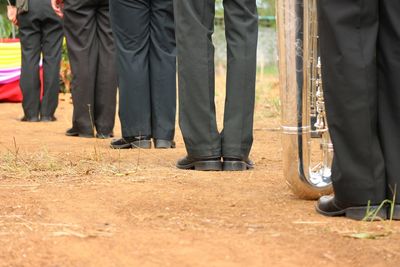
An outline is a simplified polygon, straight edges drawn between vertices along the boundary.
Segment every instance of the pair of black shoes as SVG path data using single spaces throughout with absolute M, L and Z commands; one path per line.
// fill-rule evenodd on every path
M 323 215 L 332 217 L 337 216 L 344 216 L 351 219 L 356 220 L 385 220 L 387 219 L 400 220 L 400 205 L 395 205 L 392 214 L 392 207 L 389 205 L 381 205 L 359 206 L 355 206 L 343 204 L 338 202 L 333 195 L 328 196 L 322 196 L 318 201 L 316 208 L 317 212 Z
M 48 116 L 41 116 L 40 118 L 37 116 L 31 116 L 33 117 L 27 116 L 26 115 L 20 119 L 22 120 L 20 121 L 25 122 L 52 122 L 57 120 L 55 116 L 54 115 Z
M 107 134 L 101 133 L 96 133 L 96 135 L 95 135 L 92 133 L 82 133 L 75 129 L 75 128 L 71 128 L 67 130 L 65 134 L 66 136 L 75 137 L 93 138 L 95 137 L 99 139 L 106 139 L 114 137 L 113 133 L 105 133 Z
M 151 141 L 151 137 L 149 136 L 138 136 L 136 137 L 124 137 L 120 139 L 115 140 L 111 142 L 110 147 L 114 149 L 133 149 L 137 148 L 146 149 L 150 149 L 152 146 Z M 154 147 L 157 149 L 164 149 L 175 148 L 176 146 L 175 142 L 172 140 L 170 140 L 154 139 Z
M 222 162 L 220 157 L 200 158 L 195 158 L 187 156 L 177 161 L 176 167 L 180 169 L 190 170 L 207 171 L 243 171 L 255 168 L 254 167 L 254 163 L 249 159 L 242 159 L 238 158 L 224 157 Z

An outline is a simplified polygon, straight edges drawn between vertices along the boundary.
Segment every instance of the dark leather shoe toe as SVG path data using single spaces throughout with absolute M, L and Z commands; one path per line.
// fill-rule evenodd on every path
M 75 128 L 71 128 L 69 129 L 65 132 L 66 137 L 67 136 L 72 137 L 76 137 L 93 138 L 94 136 L 95 135 L 88 133 L 81 133 L 77 130 Z
M 25 122 L 39 122 L 39 117 L 37 116 L 29 117 L 31 116 L 25 116 L 21 118 L 20 121 Z
M 54 116 L 41 116 L 40 120 L 43 122 L 53 122 L 57 120 L 58 119 Z
M 111 142 L 110 147 L 114 149 L 128 149 L 132 148 L 132 147 L 131 143 L 127 141 L 123 138 L 119 139 L 118 139 Z
M 186 156 L 178 161 L 176 165 L 177 168 L 182 169 L 188 170 L 209 171 L 221 171 L 222 169 L 222 165 L 221 161 L 219 157 L 203 158 L 193 158 L 189 156 Z
M 254 164 L 251 160 L 247 158 L 247 159 L 234 158 L 224 157 L 223 162 L 223 170 L 226 171 L 243 171 L 247 170 L 252 169 L 254 168 Z
M 146 149 L 150 149 L 151 147 L 151 138 L 146 136 L 140 136 L 136 137 L 124 137 L 120 139 L 114 140 L 111 144 L 111 148 L 116 149 L 128 149 L 135 148 Z
M 69 129 L 65 132 L 66 137 L 67 136 L 79 136 L 79 132 L 75 129 L 73 128 L 71 128 Z
M 334 196 L 322 196 L 318 201 L 316 208 L 317 212 L 326 216 L 344 216 L 345 214 L 345 208 L 338 206 L 335 202 Z
M 323 215 L 332 217 L 337 216 L 344 216 L 351 219 L 358 220 L 372 220 L 387 219 L 387 210 L 386 206 L 381 208 L 379 205 L 361 206 L 356 206 L 341 204 L 338 203 L 333 195 L 329 196 L 322 196 L 318 201 L 316 208 L 317 212 Z

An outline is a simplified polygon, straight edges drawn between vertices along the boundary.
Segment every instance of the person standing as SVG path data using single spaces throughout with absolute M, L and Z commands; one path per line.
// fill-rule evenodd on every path
M 10 18 L 13 23 L 19 26 L 19 33 L 21 45 L 22 56 L 20 86 L 23 94 L 23 105 L 24 115 L 21 121 L 35 122 L 40 121 L 55 121 L 56 117 L 54 115 L 58 105 L 58 96 L 60 91 L 59 76 L 63 35 L 63 30 L 61 20 L 52 12 L 50 0 L 29 0 L 29 9 L 21 10 L 17 13 L 16 7 L 11 8 Z M 43 54 L 43 95 L 41 100 L 40 60 Z M 16 1 L 11 1 L 14 6 Z
M 101 138 L 109 138 L 113 136 L 113 130 L 115 121 L 116 99 L 117 81 L 115 69 L 115 51 L 109 16 L 109 0 L 51 0 L 54 11 L 60 16 L 64 18 L 64 27 L 72 74 L 72 83 L 73 115 L 72 128 L 66 131 L 66 136 L 93 137 L 96 129 L 96 137 Z
M 111 19 L 117 50 L 117 62 L 119 78 L 119 113 L 122 131 L 122 138 L 111 143 L 111 147 L 115 149 L 138 148 L 151 148 L 151 138 L 153 138 L 155 148 L 175 148 L 174 140 L 176 107 L 176 51 L 173 8 L 173 0 L 112 0 L 110 4 Z
M 327 216 L 345 216 L 352 219 L 360 220 L 364 218 L 368 209 L 377 210 L 378 216 L 384 219 L 390 216 L 391 209 L 384 206 L 381 210 L 378 206 L 386 200 L 395 200 L 393 219 L 400 219 L 400 166 L 398 162 L 400 155 L 400 86 L 399 74 L 400 70 L 400 2 L 387 0 L 363 0 L 359 1 L 337 0 L 318 0 L 323 83 L 329 128 L 335 151 L 332 172 L 334 195 L 321 197 L 316 206 L 317 212 Z
M 183 169 L 208 170 L 244 170 L 252 168 L 254 164 L 248 159 L 253 140 L 253 123 L 256 68 L 256 55 L 258 36 L 258 21 L 256 0 L 227 0 L 223 1 L 225 14 L 224 19 L 228 53 L 227 82 L 223 132 L 219 133 L 217 128 L 214 98 L 215 91 L 214 72 L 214 47 L 212 41 L 212 36 L 214 28 L 215 0 L 174 0 L 178 57 L 179 93 L 179 104 L 180 124 L 188 155 L 177 162 L 177 167 Z M 221 155 L 223 159 L 221 163 Z

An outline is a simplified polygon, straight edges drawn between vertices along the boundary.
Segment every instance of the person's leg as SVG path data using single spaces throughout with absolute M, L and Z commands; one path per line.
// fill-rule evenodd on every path
M 346 0 L 319 0 L 319 9 L 322 73 L 329 128 L 335 150 L 332 173 L 332 177 L 336 203 L 340 206 L 366 206 L 370 201 L 370 205 L 379 205 L 386 197 L 385 166 L 378 133 L 378 108 L 377 71 L 376 52 L 377 46 L 379 1 L 373 0 L 350 1 Z
M 151 0 L 151 7 L 150 32 L 150 52 L 149 50 L 151 97 L 152 131 L 152 136 L 155 140 L 157 146 L 157 140 L 171 141 L 174 139 L 176 110 L 176 51 L 175 32 L 173 8 L 173 0 Z
M 224 128 L 222 136 L 222 157 L 232 159 L 246 160 L 249 155 L 253 140 L 253 120 L 254 110 L 257 51 L 258 31 L 258 20 L 256 0 L 224 0 L 225 20 L 225 27 L 227 42 L 227 82 L 226 97 L 224 117 Z M 243 168 L 247 168 L 243 163 Z
M 58 97 L 60 90 L 60 67 L 63 36 L 63 30 L 61 20 L 52 10 L 50 3 L 42 3 L 41 5 L 43 17 L 42 20 L 42 41 L 43 63 L 44 92 L 40 109 L 41 120 L 54 120 L 54 114 L 58 105 Z
M 194 158 L 215 158 L 221 156 L 221 142 L 220 135 L 217 128 L 214 99 L 215 93 L 214 52 L 214 47 L 212 41 L 212 36 L 214 29 L 215 0 L 175 0 L 174 4 L 178 59 L 179 89 L 179 123 L 184 139 L 188 155 Z
M 18 17 L 20 38 L 22 54 L 22 63 L 20 85 L 23 96 L 23 100 L 22 104 L 24 112 L 24 116 L 23 120 L 34 121 L 38 121 L 40 105 L 40 89 L 41 85 L 39 73 L 40 68 L 39 64 L 41 51 L 41 39 L 40 20 L 36 15 L 35 8 L 33 11 L 29 13 L 20 14 Z
M 73 127 L 71 135 L 78 134 L 82 136 L 93 136 L 94 120 L 93 116 L 95 87 L 96 83 L 98 58 L 98 46 L 96 13 L 97 11 L 92 0 L 65 0 L 64 13 L 64 26 L 72 74 L 72 80 L 71 89 L 74 109 L 73 112 Z
M 115 122 L 116 104 L 117 80 L 117 76 L 115 68 L 115 58 L 116 60 L 114 42 L 111 28 L 109 10 L 109 0 L 102 0 L 96 12 L 97 28 L 97 35 L 99 46 L 95 89 L 94 112 L 94 122 L 97 132 L 100 137 L 108 137 L 112 135 Z
M 387 193 L 387 197 L 390 201 L 394 199 L 398 206 L 395 215 L 395 219 L 400 219 L 400 166 L 399 162 L 400 156 L 400 140 L 399 136 L 400 130 L 400 79 L 399 75 L 400 71 L 400 1 L 380 1 L 379 14 L 380 19 L 378 52 L 379 84 L 379 127 L 381 140 L 385 161 L 387 180 L 388 186 Z
M 110 2 L 112 26 L 117 50 L 117 58 L 119 89 L 119 115 L 121 123 L 122 136 L 125 137 L 151 136 L 151 109 L 148 56 L 150 36 L 150 0 L 114 0 Z

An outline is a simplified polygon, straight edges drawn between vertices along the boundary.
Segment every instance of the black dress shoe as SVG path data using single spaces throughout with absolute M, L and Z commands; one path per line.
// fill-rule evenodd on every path
M 40 121 L 45 122 L 52 122 L 57 120 L 58 119 L 54 116 L 41 116 Z
M 163 149 L 176 148 L 176 144 L 175 141 L 171 140 L 154 139 L 154 147 L 157 149 Z
M 188 170 L 209 171 L 221 171 L 222 169 L 222 164 L 220 158 L 221 157 L 203 158 L 193 158 L 189 156 L 186 156 L 178 161 L 176 165 L 177 168 L 182 169 Z
M 101 139 L 106 139 L 113 138 L 114 136 L 114 134 L 112 133 L 105 134 L 103 133 L 96 133 L 96 138 Z
M 65 132 L 66 137 L 67 136 L 79 136 L 79 132 L 75 129 L 73 128 L 71 128 L 69 129 Z
M 93 134 L 89 133 L 81 133 L 77 130 L 75 128 L 71 128 L 69 129 L 65 132 L 65 133 L 66 136 L 75 137 L 93 138 L 94 136 Z
M 361 206 L 354 206 L 341 204 L 337 203 L 334 196 L 322 196 L 318 201 L 316 208 L 317 212 L 323 215 L 332 217 L 337 216 L 344 216 L 351 219 L 358 220 L 362 220 L 364 219 L 371 220 L 387 219 L 387 206 L 379 208 L 379 205 Z
M 123 138 L 115 140 L 113 140 L 110 145 L 111 148 L 116 149 L 131 149 L 132 147 L 131 143 L 127 141 Z
M 21 118 L 20 121 L 25 122 L 39 122 L 39 117 L 37 116 L 29 117 L 31 116 L 25 116 Z
M 254 163 L 249 159 L 248 158 L 243 160 L 244 159 L 228 157 L 224 157 L 223 160 L 223 170 L 226 171 L 243 171 L 251 169 L 255 168 L 254 167 Z
M 151 147 L 151 138 L 147 136 L 143 137 L 137 136 L 139 137 L 123 137 L 123 138 L 112 141 L 110 147 L 114 149 L 129 149 L 133 148 L 150 149 Z

